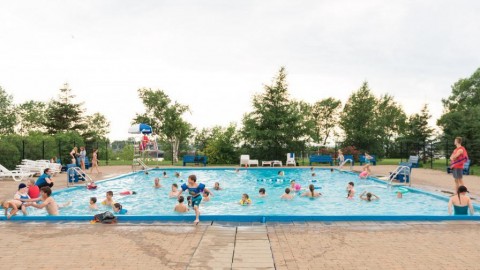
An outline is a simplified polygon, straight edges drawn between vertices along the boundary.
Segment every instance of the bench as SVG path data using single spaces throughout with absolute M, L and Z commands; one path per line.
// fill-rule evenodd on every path
M 469 173 L 471 161 L 470 159 L 468 160 L 464 163 L 463 174 L 464 175 L 469 175 Z M 447 172 L 448 174 L 452 172 L 452 169 L 449 167 L 447 167 Z
M 360 155 L 359 159 L 360 165 L 362 165 L 367 162 L 364 161 L 366 161 L 365 159 L 365 155 Z M 376 164 L 376 156 L 374 155 L 369 155 L 373 158 L 371 160 L 370 158 L 370 163 L 375 166 Z
M 311 166 L 313 162 L 322 163 L 330 163 L 331 166 L 333 166 L 333 160 L 332 156 L 328 155 L 313 155 L 309 157 L 310 165 Z
M 188 156 L 183 156 L 183 166 L 186 166 L 187 163 L 191 163 L 198 164 L 202 163 L 205 167 L 208 161 L 207 156 L 202 156 L 198 155 L 196 156 L 190 155 L 186 155 Z

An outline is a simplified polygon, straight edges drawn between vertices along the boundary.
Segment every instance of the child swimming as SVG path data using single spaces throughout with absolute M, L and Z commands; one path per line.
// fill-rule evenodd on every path
M 175 182 L 174 184 L 172 184 L 171 188 L 171 192 L 169 194 L 169 198 L 177 197 L 178 191 L 178 186 Z
M 295 197 L 291 194 L 289 193 L 291 192 L 290 188 L 286 188 L 285 191 L 286 192 L 282 195 L 281 196 L 280 198 L 286 200 L 290 200 L 294 198 Z
M 267 196 L 265 188 L 260 188 L 259 191 L 259 197 L 266 197 Z
M 168 178 L 168 176 L 165 170 L 163 173 L 163 177 L 166 178 Z
M 251 199 L 250 199 L 248 194 L 244 193 L 243 195 L 242 193 L 242 199 L 239 201 L 240 205 L 250 205 L 252 203 Z
M 301 189 L 301 185 L 296 183 L 296 181 L 295 180 L 291 180 L 290 182 L 290 186 L 291 190 L 295 191 L 296 192 L 300 191 Z
M 97 200 L 97 198 L 95 197 L 91 197 L 90 200 L 89 205 L 90 203 L 89 208 L 89 209 L 93 210 L 97 210 L 98 208 L 96 204 Z
M 215 182 L 214 186 L 214 190 L 222 190 L 222 188 L 220 186 L 219 182 Z
M 129 210 L 123 209 L 123 207 L 120 203 L 116 203 L 113 205 L 113 209 L 114 213 L 123 215 L 127 213 L 128 211 Z
M 6 201 L 2 201 L 1 204 L 5 211 L 5 216 L 9 219 L 17 213 L 22 207 L 25 208 L 25 207 L 21 201 L 17 200 L 10 200 Z M 8 208 L 9 209 L 11 208 L 10 212 L 8 212 Z
M 124 190 L 126 191 L 122 191 L 118 194 L 123 195 L 136 195 L 137 193 L 136 191 Z
M 106 196 L 105 200 L 102 201 L 102 204 L 108 206 L 112 207 L 115 203 L 115 201 L 113 199 L 113 193 L 112 191 L 108 191 L 106 192 Z
M 203 196 L 203 201 L 206 202 L 210 201 L 210 192 L 206 191 L 204 191 Z
M 379 200 L 380 198 L 376 195 L 372 193 L 365 191 L 360 195 L 360 199 L 370 202 L 370 201 Z
M 284 171 L 278 171 L 277 175 L 280 176 L 284 176 L 285 175 Z
M 318 192 L 315 192 L 315 188 L 313 184 L 310 184 L 309 187 L 309 191 L 304 192 L 301 196 L 305 197 L 309 197 L 313 198 L 321 196 L 322 194 Z
M 347 198 L 349 199 L 353 199 L 355 194 L 354 184 L 353 182 L 349 182 L 346 189 L 348 193 L 347 194 Z
M 184 198 L 183 196 L 179 196 L 178 199 L 178 204 L 174 207 L 174 211 L 177 212 L 183 213 L 189 211 L 188 207 L 184 204 Z

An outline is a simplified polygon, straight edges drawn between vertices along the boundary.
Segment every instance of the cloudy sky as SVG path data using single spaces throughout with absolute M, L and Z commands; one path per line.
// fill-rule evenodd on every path
M 111 122 L 111 139 L 126 139 L 129 125 L 136 112 L 142 112 L 142 105 L 137 95 L 137 89 L 142 87 L 159 88 L 165 91 L 171 98 L 191 107 L 191 114 L 185 117 L 196 127 L 207 127 L 235 122 L 240 123 L 243 114 L 251 110 L 252 95 L 263 90 L 263 84 L 268 84 L 281 66 L 287 67 L 290 95 L 311 102 L 332 96 L 344 101 L 367 80 L 375 94 L 390 93 L 402 105 L 408 114 L 418 112 L 424 103 L 428 103 L 435 119 L 442 114 L 441 98 L 449 96 L 452 84 L 460 78 L 469 77 L 480 65 L 480 1 L 387 1 L 382 0 L 362 1 L 248 1 L 174 1 L 85 1 L 21 0 L 0 2 L 0 85 L 19 103 L 30 99 L 47 101 L 56 96 L 64 82 L 68 82 L 79 100 L 85 102 L 87 113 L 102 112 Z

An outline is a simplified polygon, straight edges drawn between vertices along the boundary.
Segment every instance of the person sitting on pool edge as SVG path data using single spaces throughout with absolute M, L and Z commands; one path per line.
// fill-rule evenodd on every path
M 252 203 L 251 199 L 250 199 L 248 194 L 244 193 L 243 195 L 242 193 L 242 199 L 239 201 L 240 205 L 250 205 Z
M 307 191 L 300 196 L 307 197 L 312 197 L 310 198 L 320 197 L 322 194 L 318 192 L 315 192 L 315 188 L 313 184 L 310 184 L 309 187 L 309 191 Z
M 184 198 L 183 196 L 179 196 L 178 199 L 178 204 L 174 207 L 174 211 L 177 212 L 184 213 L 190 210 L 188 208 L 184 203 Z
M 202 200 L 202 193 L 205 191 L 211 192 L 207 189 L 203 183 L 196 183 L 197 179 L 195 175 L 190 175 L 188 178 L 188 183 L 183 184 L 177 195 L 177 197 L 181 195 L 182 192 L 188 190 L 188 191 L 191 196 L 191 205 L 194 209 L 195 210 L 196 220 L 195 218 L 194 223 L 196 226 L 199 222 L 199 214 L 200 216 L 199 206 Z
M 53 187 L 54 183 L 54 182 L 51 177 L 52 177 L 52 172 L 50 168 L 46 168 L 45 170 L 44 168 L 44 173 L 39 177 L 35 183 L 35 185 L 39 187 L 40 190 L 43 187 L 47 186 L 51 188 Z
M 347 189 L 346 189 L 348 193 L 347 194 L 347 199 L 354 199 L 355 191 L 354 187 L 354 183 L 353 182 L 349 182 L 347 186 Z
M 474 215 L 474 210 L 470 197 L 465 194 L 469 192 L 465 186 L 459 186 L 457 190 L 457 194 L 452 196 L 449 201 L 448 206 L 448 211 L 450 216 L 452 213 L 452 207 L 453 205 L 453 209 L 454 215 L 468 215 L 468 209 L 470 209 L 470 215 Z
M 369 202 L 372 201 L 380 199 L 378 196 L 370 192 L 365 191 L 360 195 L 360 199 L 364 200 Z
M 282 195 L 281 196 L 280 198 L 286 200 L 291 200 L 295 197 L 291 194 L 289 193 L 291 192 L 290 188 L 286 188 L 285 191 L 286 192 Z
M 265 188 L 260 188 L 259 191 L 259 197 L 266 197 L 267 196 Z
M 128 211 L 129 210 L 123 209 L 123 207 L 120 203 L 116 203 L 113 205 L 113 209 L 114 213 L 123 215 L 127 213 Z

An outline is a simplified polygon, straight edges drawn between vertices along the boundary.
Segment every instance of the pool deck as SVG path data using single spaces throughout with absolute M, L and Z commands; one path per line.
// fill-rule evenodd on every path
M 196 226 L 186 223 L 172 223 L 93 225 L 85 222 L 67 223 L 34 223 L 0 222 L 0 235 L 4 248 L 0 255 L 0 265 L 6 269 L 23 269 L 34 264 L 37 269 L 58 269 L 67 267 L 73 269 L 478 269 L 478 251 L 480 247 L 479 221 L 445 221 L 440 222 L 348 222 L 252 223 L 203 222 Z M 443 172 L 414 168 L 412 186 L 435 192 L 453 191 L 453 177 Z M 130 166 L 101 167 L 104 174 L 92 176 L 98 180 L 129 172 Z M 11 180 L 1 180 L 0 185 L 0 198 L 10 198 L 20 183 Z M 480 176 L 465 176 L 465 182 L 473 197 L 477 198 L 480 193 Z M 372 174 L 385 175 L 396 166 L 374 166 Z M 66 174 L 55 176 L 55 190 L 66 186 Z

